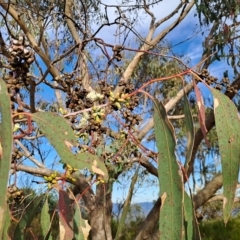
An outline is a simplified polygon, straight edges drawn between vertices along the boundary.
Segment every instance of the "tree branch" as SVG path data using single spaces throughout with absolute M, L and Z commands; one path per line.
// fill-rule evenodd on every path
M 55 78 L 57 78 L 59 75 L 58 71 L 55 67 L 51 65 L 51 61 L 48 56 L 44 53 L 38 44 L 35 39 L 35 36 L 30 32 L 28 27 L 25 24 L 17 12 L 12 6 L 7 3 L 0 2 L 0 6 L 6 11 L 10 14 L 17 23 L 24 33 L 31 44 L 31 45 L 34 50 L 42 59 L 45 64 L 49 70 L 50 74 Z M 55 91 L 56 97 L 61 107 L 64 108 L 63 100 L 59 91 Z M 56 84 L 55 81 L 54 84 Z
M 40 168 L 45 168 L 45 166 L 33 157 L 30 155 L 32 155 L 27 149 L 19 140 L 15 139 L 14 141 L 17 145 L 21 146 L 20 147 L 23 151 L 24 156 L 29 159 L 37 166 Z
M 178 13 L 178 11 L 182 8 L 183 4 L 182 0 L 181 3 L 167 16 L 162 19 L 161 19 L 157 22 L 155 24 L 156 29 L 158 26 L 159 26 L 163 23 L 170 19 L 177 13 Z
M 159 219 L 159 216 L 161 204 L 161 200 L 160 196 L 154 205 L 154 206 L 142 224 L 140 228 L 140 230 L 135 240 L 139 240 L 152 239 L 150 238 Z
M 190 83 L 178 92 L 176 96 L 168 102 L 165 106 L 165 108 L 167 112 L 173 108 L 174 107 L 175 107 L 178 102 L 183 98 L 184 94 L 188 93 L 193 87 L 193 83 L 192 82 Z M 145 137 L 148 132 L 152 129 L 154 125 L 153 118 L 150 118 L 148 121 L 140 131 L 138 135 L 137 136 L 138 139 L 141 140 Z
M 11 164 L 11 169 L 17 170 L 18 171 L 22 171 L 33 175 L 42 176 L 50 176 L 53 172 L 53 171 L 44 167 L 45 168 L 33 167 L 27 166 L 20 164 Z
M 74 173 L 74 179 L 75 177 L 76 181 L 69 181 L 74 185 L 73 192 L 75 196 L 79 194 L 81 194 L 85 204 L 89 211 L 93 209 L 95 201 L 95 196 L 90 186 L 83 175 L 78 173 Z M 42 177 L 45 176 L 49 176 L 55 171 L 45 168 L 46 167 L 42 168 L 36 167 L 38 168 L 23 165 L 21 164 L 15 165 L 17 164 L 11 164 L 11 169 L 19 171 L 21 171 L 34 175 Z M 57 175 L 61 176 L 63 175 L 59 174 Z
M 82 50 L 82 41 L 79 36 L 78 34 L 75 26 L 69 17 L 73 16 L 72 15 L 71 10 L 72 4 L 73 2 L 69 0 L 66 0 L 65 5 L 65 13 L 68 17 L 66 20 L 67 24 L 72 36 L 76 42 L 78 45 L 79 43 L 79 48 L 78 65 L 81 66 L 82 84 L 84 89 L 85 89 L 90 92 L 94 91 L 92 87 L 90 86 L 89 81 L 89 73 L 87 67 L 87 60 L 86 56 Z
M 196 1 L 192 0 L 185 9 L 179 17 L 168 27 L 156 36 L 154 39 L 150 40 L 150 39 L 153 35 L 155 31 L 155 28 L 150 30 L 147 37 L 146 38 L 146 43 L 139 49 L 147 51 L 151 49 L 160 41 L 171 31 L 183 20 L 192 8 L 194 6 L 195 2 Z M 140 61 L 141 60 L 141 56 L 145 53 L 143 52 L 138 52 L 134 57 L 130 63 L 127 67 L 123 75 L 122 74 L 121 80 L 125 82 L 128 82 L 134 70 Z M 122 87 L 117 87 L 115 90 L 115 92 L 120 92 L 122 89 Z
M 0 46 L 1 52 L 3 55 L 9 59 L 11 58 L 11 55 L 6 48 L 6 45 L 3 39 L 1 32 L 0 33 Z
M 209 200 L 214 194 L 218 189 L 222 187 L 222 175 L 220 174 L 213 178 L 211 182 L 210 182 L 201 190 L 194 196 L 193 197 L 194 205 L 195 209 L 199 208 L 201 206 Z
M 219 195 L 214 196 L 207 201 L 208 203 L 216 201 L 223 201 L 224 197 L 224 195 L 223 194 L 219 194 Z M 240 200 L 240 198 L 239 197 L 235 197 L 234 199 L 234 203 L 237 202 L 239 202 Z
M 139 161 L 140 161 L 140 164 L 148 170 L 148 172 L 157 177 L 158 177 L 158 172 L 157 168 L 152 165 L 148 160 L 142 157 L 141 157 Z
M 148 5 L 146 4 L 146 0 L 144 0 L 144 7 L 143 8 L 145 11 L 151 18 L 150 28 L 153 27 L 154 24 L 156 19 L 154 15 L 150 10 Z

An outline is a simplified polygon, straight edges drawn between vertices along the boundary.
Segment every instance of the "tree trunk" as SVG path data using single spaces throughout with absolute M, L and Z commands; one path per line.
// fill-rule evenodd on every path
M 103 184 L 101 183 L 98 184 L 96 190 L 96 195 L 93 190 L 89 184 L 83 176 L 78 176 L 77 181 L 73 189 L 73 192 L 75 196 L 79 194 L 81 195 L 83 201 L 87 211 L 89 222 L 91 229 L 89 235 L 89 239 L 94 240 L 112 240 L 111 224 L 112 204 L 111 195 L 112 189 L 112 184 L 110 183 Z
M 107 183 L 108 184 L 101 184 L 97 185 L 96 198 L 95 205 L 91 212 L 89 214 L 89 218 L 91 227 L 90 234 L 90 239 L 93 240 L 112 240 L 111 223 L 112 206 L 111 193 L 111 184 Z

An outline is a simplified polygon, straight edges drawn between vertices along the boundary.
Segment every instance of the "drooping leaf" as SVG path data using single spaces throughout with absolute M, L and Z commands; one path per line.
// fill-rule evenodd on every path
M 189 104 L 189 102 L 186 95 L 184 93 L 184 111 L 186 127 L 187 139 L 186 157 L 185 166 L 185 170 L 187 173 L 188 167 L 188 163 L 191 161 L 192 153 L 194 142 L 195 135 L 194 126 L 192 115 Z
M 115 240 L 117 240 L 122 239 L 122 238 L 124 235 L 124 230 L 125 222 L 127 218 L 127 214 L 129 213 L 131 201 L 133 195 L 134 189 L 134 187 L 137 181 L 138 177 L 139 167 L 138 167 L 132 179 L 128 194 L 123 206 L 123 210 L 121 216 L 121 218 L 118 224 L 117 232 L 115 238 Z
M 2 235 L 0 235 L 0 239 L 9 240 L 10 238 L 8 234 L 8 232 L 11 222 L 10 212 L 8 208 L 5 212 L 5 216 L 3 217 L 5 217 L 5 221 L 4 223 Z
M 208 133 L 205 123 L 205 118 L 206 120 L 205 113 L 205 108 L 202 96 L 200 91 L 195 82 L 194 83 L 194 89 L 196 96 L 197 100 L 198 114 L 199 121 L 200 127 L 202 131 L 204 139 L 208 147 L 210 144 L 207 138 L 207 131 Z
M 70 199 L 67 192 L 60 189 L 59 192 L 59 200 L 58 204 L 59 212 L 59 216 L 60 234 L 60 239 L 65 240 L 73 239 L 74 235 L 73 226 L 73 213 L 74 215 L 73 208 L 72 203 L 73 203 Z
M 183 185 L 182 174 L 177 163 L 175 153 L 175 139 L 174 134 L 173 127 L 167 117 L 166 111 L 162 103 L 155 99 L 154 104 L 154 126 L 156 142 L 157 147 L 159 152 L 158 155 L 158 172 L 160 189 L 161 197 L 162 204 L 161 204 L 159 224 L 160 236 L 161 239 L 183 239 Z
M 43 206 L 41 213 L 41 223 L 42 233 L 44 237 L 44 240 L 48 240 L 49 238 L 51 239 L 50 233 L 51 225 L 50 217 L 49 212 L 48 198 L 46 198 L 46 199 Z
M 88 238 L 89 233 L 90 229 L 90 225 L 87 222 L 87 221 L 82 218 L 81 214 L 81 210 L 79 206 L 79 204 L 76 200 L 75 205 L 75 210 L 73 218 L 74 220 L 74 239 L 77 240 L 87 240 Z
M 13 143 L 12 132 L 11 105 L 9 96 L 7 92 L 7 87 L 4 81 L 0 78 L 0 187 L 1 191 L 0 198 L 0 238 L 4 234 L 4 230 L 6 222 L 7 213 L 8 209 L 7 200 L 7 187 L 9 172 L 11 161 L 12 147 Z
M 214 110 L 216 129 L 219 144 L 219 148 L 221 157 L 222 168 L 223 182 L 223 193 L 224 197 L 223 204 L 223 215 L 225 224 L 226 224 L 230 216 L 233 206 L 235 194 L 236 186 L 238 181 L 239 165 L 239 161 L 240 153 L 239 155 L 240 141 L 240 126 L 237 109 L 232 101 L 226 96 L 217 90 L 215 89 L 211 89 L 214 99 Z
M 39 196 L 32 200 L 32 201 L 25 210 L 25 211 L 22 215 L 22 216 L 15 229 L 14 234 L 14 239 L 19 240 L 24 240 L 24 232 L 31 223 L 33 219 L 36 215 L 39 210 L 39 206 L 40 207 L 44 197 L 45 197 L 44 193 L 43 195 Z
M 185 191 L 184 193 L 184 218 L 185 236 L 185 240 L 200 240 L 201 238 L 199 229 L 196 217 L 192 199 Z
M 108 178 L 108 172 L 103 161 L 97 157 L 97 156 L 87 152 L 76 154 L 71 153 L 71 147 L 76 145 L 76 138 L 72 129 L 62 117 L 52 113 L 39 112 L 33 114 L 33 119 L 38 125 L 40 129 L 44 134 L 56 150 L 64 163 L 71 165 L 72 167 L 80 169 L 87 168 L 94 173 L 102 175 L 106 181 Z
M 84 239 L 84 240 L 88 240 L 90 238 L 88 238 L 90 230 L 91 230 L 91 226 L 89 225 L 87 220 L 83 220 L 85 224 L 84 226 L 82 223 L 81 228 L 83 233 Z

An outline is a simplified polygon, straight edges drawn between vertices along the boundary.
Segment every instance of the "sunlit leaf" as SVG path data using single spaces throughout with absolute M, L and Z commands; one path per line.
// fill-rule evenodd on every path
M 12 147 L 13 143 L 12 130 L 11 105 L 9 96 L 7 92 L 7 87 L 4 81 L 0 78 L 0 187 L 1 191 L 0 198 L 0 238 L 3 234 L 6 221 L 7 213 L 8 209 L 7 200 L 7 186 L 11 161 Z
M 56 114 L 48 112 L 37 112 L 32 115 L 32 117 L 36 123 L 37 123 L 40 128 L 40 129 L 48 138 L 48 139 L 55 148 L 56 146 L 54 145 L 59 145 L 65 148 L 66 147 L 66 143 L 64 142 L 71 143 L 73 147 L 77 145 L 76 137 L 72 129 L 65 119 L 62 117 Z M 54 140 L 51 139 L 54 138 Z
M 115 240 L 117 240 L 122 239 L 122 238 L 124 235 L 124 227 L 126 222 L 127 216 L 129 212 L 131 203 L 131 201 L 134 191 L 134 187 L 136 183 L 138 178 L 139 168 L 138 166 L 138 168 L 135 172 L 134 176 L 132 178 L 131 184 L 129 189 L 127 197 L 124 203 L 122 212 L 121 217 L 118 223 L 117 234 L 116 232 Z
M 175 139 L 174 134 L 173 127 L 167 117 L 166 111 L 162 103 L 155 100 L 154 105 L 154 126 L 156 142 L 157 147 L 159 152 L 158 155 L 158 172 L 160 188 L 161 198 L 162 203 L 161 204 L 159 224 L 160 230 L 160 239 L 183 239 L 183 185 L 182 174 L 177 163 L 175 153 Z
M 0 235 L 0 239 L 9 240 L 10 238 L 8 232 L 11 222 L 10 211 L 7 209 L 6 208 L 5 215 L 5 221 L 4 223 L 2 235 Z
M 87 220 L 83 220 L 85 224 L 85 225 L 82 224 L 81 226 L 84 237 L 84 240 L 88 240 L 90 238 L 88 238 L 90 230 L 91 230 L 91 226 L 89 225 Z
M 74 239 L 77 240 L 87 240 L 89 235 L 90 227 L 87 222 L 87 221 L 84 220 L 81 215 L 81 210 L 78 202 L 75 202 L 75 210 L 73 218 L 74 220 Z
M 76 138 L 74 132 L 68 124 L 62 117 L 52 113 L 47 113 L 40 112 L 33 114 L 33 118 L 36 122 L 41 130 L 56 150 L 64 163 L 68 164 L 75 168 L 82 169 L 87 168 L 94 173 L 102 175 L 106 181 L 108 178 L 108 172 L 103 161 L 96 156 L 88 152 L 81 153 L 77 154 L 73 154 L 71 151 L 71 147 L 76 146 Z
M 50 238 L 51 240 L 50 233 L 51 223 L 50 219 L 49 210 L 48 198 L 46 198 L 46 199 L 43 206 L 41 213 L 41 223 L 42 233 L 44 237 L 44 240 L 46 240 Z
M 218 137 L 219 147 L 220 152 L 221 156 L 222 169 L 223 181 L 223 193 L 224 197 L 223 204 L 223 215 L 225 224 L 226 224 L 230 216 L 233 206 L 236 188 L 238 180 L 239 166 L 239 161 L 240 153 L 239 155 L 240 141 L 240 124 L 238 116 L 238 112 L 233 102 L 226 96 L 217 90 L 215 89 L 211 89 L 212 93 L 214 97 L 214 110 L 216 129 Z
M 193 204 L 193 202 L 189 195 L 185 192 L 184 193 L 184 218 L 185 236 L 185 240 L 200 240 L 201 238 L 199 228 L 195 214 L 195 210 Z

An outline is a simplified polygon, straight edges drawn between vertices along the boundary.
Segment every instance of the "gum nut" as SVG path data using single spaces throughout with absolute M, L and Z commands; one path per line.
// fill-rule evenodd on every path
M 18 44 L 18 40 L 14 39 L 12 41 L 13 44 L 17 45 Z
M 31 57 L 32 58 L 28 58 L 26 62 L 29 64 L 33 63 L 35 59 Z
M 12 56 L 17 56 L 17 52 L 13 51 L 11 53 Z

